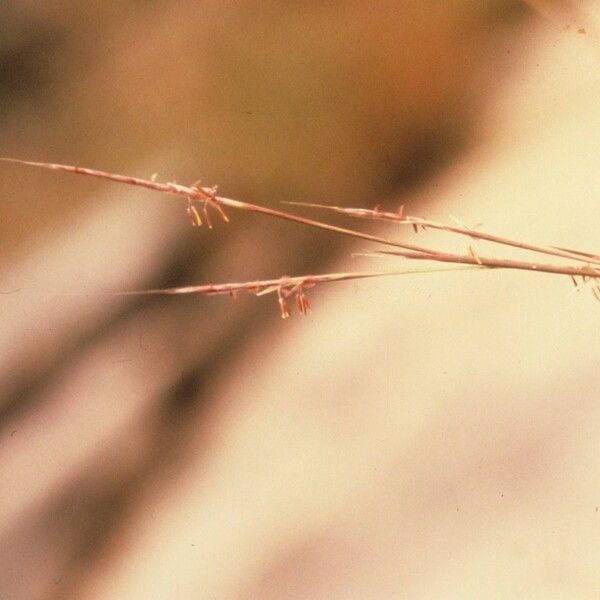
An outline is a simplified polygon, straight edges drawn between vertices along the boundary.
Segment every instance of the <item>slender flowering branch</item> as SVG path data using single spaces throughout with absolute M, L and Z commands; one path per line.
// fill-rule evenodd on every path
M 274 279 L 250 281 L 239 283 L 207 284 L 179 287 L 154 289 L 120 292 L 116 292 L 116 295 L 168 295 L 189 294 L 212 295 L 228 295 L 243 291 L 260 296 L 278 291 L 287 290 L 286 297 L 292 293 L 315 286 L 320 283 L 326 283 L 389 276 L 437 272 L 454 271 L 459 269 L 408 269 L 389 271 L 355 272 L 331 273 L 319 275 L 297 276 L 292 277 L 286 276 Z
M 411 272 L 415 273 L 424 271 L 393 271 L 387 272 L 376 271 L 372 272 L 359 272 L 333 273 L 321 275 L 289 277 L 285 276 L 278 278 L 237 283 L 207 284 L 188 286 L 120 292 L 115 293 L 122 296 L 136 295 L 168 295 L 189 294 L 212 295 L 228 295 L 244 291 L 258 296 L 285 290 L 295 291 L 301 288 L 313 287 L 319 283 L 351 280 L 378 277 L 386 275 L 397 275 Z
M 305 291 L 321 283 L 329 283 L 352 280 L 414 274 L 465 270 L 457 267 L 453 268 L 439 268 L 407 269 L 392 271 L 350 272 L 291 277 L 285 276 L 275 279 L 250 281 L 238 283 L 210 284 L 120 292 L 116 292 L 115 295 L 125 296 L 140 295 L 177 295 L 184 294 L 213 295 L 228 295 L 235 298 L 241 292 L 245 292 L 259 296 L 276 293 L 282 318 L 290 317 L 290 310 L 287 300 L 290 296 L 295 296 L 296 306 L 301 314 L 306 315 L 311 307 L 306 295 Z
M 336 226 L 254 204 L 215 195 L 214 187 L 210 188 L 195 186 L 190 187 L 171 182 L 164 183 L 74 166 L 51 163 L 28 161 L 10 158 L 0 158 L 0 161 L 9 162 L 89 176 L 148 189 L 171 195 L 183 197 L 190 203 L 198 202 L 203 203 L 208 202 L 221 211 L 226 207 L 262 214 L 272 217 L 294 222 L 335 233 L 385 245 L 415 251 L 432 252 L 432 250 L 412 244 L 402 243 L 390 239 Z M 227 216 L 223 219 L 228 221 Z
M 404 216 L 402 210 L 396 213 L 374 209 L 350 208 L 311 203 L 295 202 L 290 204 L 327 210 L 344 214 L 353 217 L 374 220 L 390 221 L 401 224 L 408 224 L 415 228 L 440 230 L 468 237 L 477 240 L 485 241 L 543 254 L 600 265 L 600 256 L 592 254 L 562 248 L 536 245 L 491 234 L 482 232 L 472 228 L 455 226 L 445 224 L 418 217 Z
M 471 256 L 437 252 L 430 254 L 398 250 L 394 251 L 382 250 L 363 254 L 373 256 L 399 256 L 410 259 L 473 265 L 493 269 L 500 269 L 523 270 L 554 274 L 568 275 L 572 277 L 578 276 L 587 279 L 595 279 L 600 278 L 600 270 L 587 266 L 561 266 L 548 264 L 497 258 L 490 258 L 479 256 Z

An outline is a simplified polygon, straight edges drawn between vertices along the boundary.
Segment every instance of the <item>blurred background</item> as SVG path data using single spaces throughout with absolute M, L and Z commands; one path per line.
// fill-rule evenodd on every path
M 311 316 L 281 322 L 273 298 L 118 297 L 116 291 L 373 268 L 373 260 L 350 255 L 372 247 L 262 217 L 231 212 L 228 226 L 216 219 L 214 230 L 190 228 L 182 200 L 82 177 L 0 163 L 0 599 L 294 598 L 597 598 L 600 594 L 600 478 L 596 464 L 600 442 L 600 381 L 597 376 L 599 308 L 589 293 L 575 294 L 558 278 L 506 273 L 436 274 L 316 288 Z M 469 0 L 381 2 L 262 1 L 43 3 L 22 1 L 0 3 L 0 155 L 85 166 L 163 181 L 217 183 L 225 196 L 280 209 L 282 200 L 396 209 L 446 220 L 449 213 L 509 237 L 597 251 L 600 131 L 600 44 L 597 3 L 562 0 Z M 412 233 L 367 224 L 365 228 L 411 239 Z

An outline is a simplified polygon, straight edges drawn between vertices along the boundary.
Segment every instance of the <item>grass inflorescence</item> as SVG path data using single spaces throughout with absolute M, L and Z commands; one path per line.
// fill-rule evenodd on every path
M 256 213 L 341 235 L 378 244 L 379 248 L 366 254 L 373 256 L 401 257 L 413 261 L 424 261 L 453 264 L 460 268 L 485 269 L 508 269 L 567 276 L 577 289 L 589 288 L 596 299 L 600 300 L 600 255 L 554 246 L 537 245 L 480 231 L 462 224 L 450 225 L 404 214 L 402 206 L 398 212 L 383 211 L 379 209 L 351 208 L 310 203 L 290 203 L 295 205 L 340 213 L 355 218 L 391 222 L 412 227 L 416 231 L 430 229 L 465 237 L 469 239 L 464 254 L 451 253 L 372 234 L 355 229 L 340 227 L 324 221 L 307 218 L 300 215 L 218 195 L 216 186 L 206 187 L 199 182 L 187 186 L 172 182 L 157 182 L 154 177 L 149 180 L 80 167 L 53 163 L 28 161 L 11 158 L 0 158 L 3 161 L 100 178 L 123 184 L 141 187 L 162 193 L 183 198 L 185 202 L 185 211 L 192 225 L 196 227 L 205 224 L 212 229 L 211 208 L 225 223 L 230 222 L 226 210 L 231 209 Z M 385 270 L 308 275 L 234 283 L 196 285 L 171 288 L 121 292 L 122 295 L 141 294 L 191 294 L 236 296 L 240 291 L 258 295 L 275 294 L 282 319 L 290 316 L 289 298 L 293 296 L 298 311 L 305 315 L 311 308 L 305 291 L 322 283 L 414 273 L 454 270 L 446 268 L 429 267 L 418 269 Z M 500 247 L 507 246 L 535 255 L 563 259 L 564 265 L 529 259 L 517 260 L 507 258 L 482 256 L 475 248 L 476 241 L 485 241 Z

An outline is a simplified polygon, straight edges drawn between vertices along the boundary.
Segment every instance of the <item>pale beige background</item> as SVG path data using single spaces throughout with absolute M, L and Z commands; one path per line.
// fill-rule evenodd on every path
M 188 231 L 180 203 L 137 191 L 4 165 L 1 180 L 3 199 L 1 362 L 3 380 L 0 453 L 0 596 L 10 598 L 598 598 L 600 594 L 600 479 L 596 462 L 600 445 L 600 381 L 597 375 L 599 306 L 589 293 L 574 294 L 567 279 L 521 273 L 430 274 L 317 288 L 311 295 L 314 313 L 281 323 L 269 299 L 177 298 L 143 301 L 117 299 L 104 291 L 290 273 L 392 266 L 389 262 L 348 256 L 366 244 L 334 248 L 328 237 L 239 215 L 213 233 Z M 69 13 L 26 9 L 12 19 L 54 25 L 77 51 L 60 67 L 65 81 L 6 103 L 3 153 L 75 162 L 142 175 L 218 180 L 227 194 L 270 204 L 282 198 L 327 200 L 369 206 L 379 201 L 445 220 L 449 213 L 484 229 L 536 242 L 597 249 L 600 131 L 600 42 L 592 3 L 570 11 L 546 2 L 545 17 L 502 3 L 488 3 L 476 12 L 469 3 L 390 3 L 374 11 L 361 4 L 307 6 L 300 16 L 279 5 L 205 3 L 201 19 L 195 3 Z M 93 46 L 93 30 L 104 31 L 103 53 Z M 260 123 L 239 116 L 265 109 Z M 186 52 L 192 38 L 203 51 Z M 463 243 L 435 237 L 449 248 Z

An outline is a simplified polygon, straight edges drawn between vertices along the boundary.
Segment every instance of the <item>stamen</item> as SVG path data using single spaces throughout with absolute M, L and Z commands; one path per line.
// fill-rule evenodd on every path
M 192 226 L 198 227 L 202 225 L 202 220 L 195 206 L 190 203 L 186 209 L 187 214 Z

